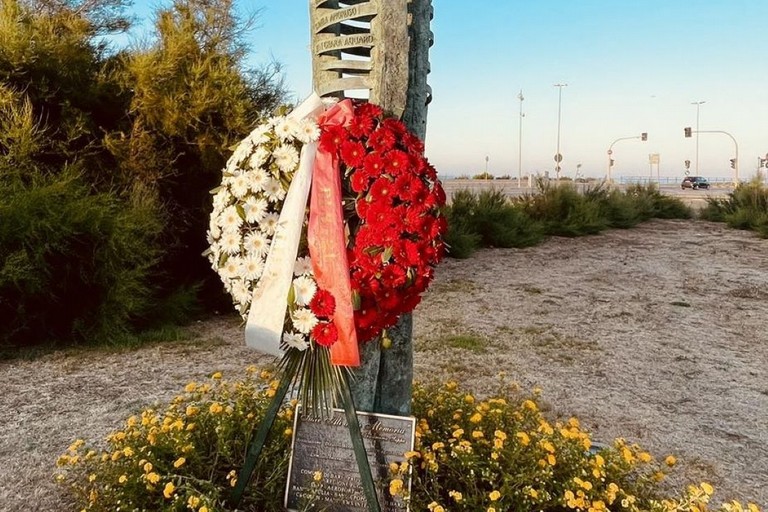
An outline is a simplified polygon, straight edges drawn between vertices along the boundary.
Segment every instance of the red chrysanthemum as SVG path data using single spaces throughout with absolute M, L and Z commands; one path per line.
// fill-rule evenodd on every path
M 338 330 L 334 323 L 330 322 L 320 322 L 311 330 L 311 338 L 321 346 L 328 347 L 332 346 L 338 339 Z
M 393 149 L 395 146 L 397 141 L 395 133 L 389 129 L 381 127 L 372 132 L 372 133 L 368 139 L 367 146 L 377 151 L 387 151 Z
M 318 289 L 308 305 L 310 309 L 318 318 L 331 318 L 335 312 L 336 304 L 335 298 L 328 290 Z
M 335 126 L 323 127 L 319 140 L 319 145 L 322 149 L 333 153 L 337 151 L 344 141 L 348 139 L 348 135 L 346 131 L 343 127 L 334 125 Z
M 358 167 L 362 165 L 366 154 L 365 148 L 362 143 L 350 140 L 344 140 L 341 144 L 341 148 L 340 152 L 342 160 L 347 167 Z
M 369 136 L 375 127 L 374 118 L 373 116 L 361 115 L 356 115 L 350 123 L 348 128 L 351 135 L 356 138 L 361 139 Z

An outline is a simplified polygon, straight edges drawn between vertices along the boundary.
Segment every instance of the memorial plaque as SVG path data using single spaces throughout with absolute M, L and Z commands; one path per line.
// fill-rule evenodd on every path
M 368 512 L 367 504 L 352 445 L 350 433 L 343 410 L 335 409 L 330 417 L 323 418 L 304 413 L 298 408 L 294 424 L 294 432 L 285 503 L 287 509 L 294 512 L 312 499 L 316 509 L 331 512 Z M 357 416 L 376 487 L 382 512 L 400 512 L 409 510 L 401 498 L 391 496 L 389 492 L 389 463 L 399 463 L 405 460 L 404 453 L 413 449 L 415 426 L 415 418 L 358 412 Z M 322 472 L 322 478 L 318 483 L 313 480 L 314 474 L 318 471 Z

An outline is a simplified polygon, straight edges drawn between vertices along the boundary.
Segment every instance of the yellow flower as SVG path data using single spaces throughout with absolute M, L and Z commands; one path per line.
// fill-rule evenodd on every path
M 428 509 L 432 512 L 444 512 L 444 508 L 436 502 L 434 501 L 428 505 Z
M 125 475 L 121 475 L 118 480 L 118 483 L 123 484 L 128 480 L 128 479 L 127 475 L 123 474 Z
M 523 432 L 518 432 L 514 435 L 520 440 L 520 442 L 523 446 L 527 446 L 530 442 L 530 438 L 527 433 Z
M 470 422 L 475 423 L 479 423 L 483 418 L 482 414 L 478 413 L 476 413 L 470 417 Z
M 704 482 L 701 483 L 701 488 L 704 492 L 706 494 L 709 496 L 713 495 L 714 490 L 713 486 L 708 483 Z
M 432 449 L 434 451 L 436 451 L 443 448 L 445 446 L 443 442 L 435 442 L 434 444 L 433 442 Z
M 462 501 L 463 497 L 462 493 L 458 491 L 452 490 L 450 491 L 449 492 L 449 496 L 454 499 L 454 501 L 458 503 Z
M 130 457 L 133 456 L 134 452 L 134 450 L 130 447 L 126 447 L 123 449 L 123 453 L 126 457 Z
M 403 487 L 403 481 L 400 479 L 393 479 L 390 483 L 389 487 L 389 491 L 390 495 L 395 496 L 397 495 L 402 491 Z
M 154 472 L 151 472 L 146 475 L 146 480 L 151 483 L 155 484 L 159 482 L 161 478 L 160 475 Z
M 529 496 L 534 499 L 537 499 L 539 495 L 538 491 L 532 488 L 528 490 L 528 492 Z
M 313 474 L 313 479 L 315 482 L 319 482 L 322 480 L 323 476 L 323 475 L 322 471 L 315 471 Z
M 478 439 L 484 437 L 484 433 L 480 430 L 476 430 L 472 432 L 472 437 L 476 439 Z
M 196 390 L 197 386 L 195 382 L 190 382 L 185 386 L 184 390 L 189 393 L 193 392 Z
M 494 436 L 502 441 L 507 439 L 507 435 L 503 431 L 497 430 L 494 432 Z
M 218 414 L 222 412 L 224 409 L 222 405 L 217 402 L 213 402 L 210 406 L 209 409 L 210 413 L 214 414 Z
M 174 468 L 178 468 L 185 464 L 186 460 L 184 457 L 179 457 L 173 464 Z
M 143 465 L 143 469 L 145 473 L 148 473 L 152 471 L 153 467 L 152 463 L 148 462 L 147 462 Z
M 668 455 L 665 459 L 665 461 L 664 462 L 670 467 L 674 466 L 676 464 L 677 460 L 673 455 Z
M 501 493 L 497 490 L 495 490 L 489 493 L 489 499 L 492 501 L 496 501 L 501 497 Z
M 422 455 L 417 451 L 406 451 L 404 455 L 406 459 L 417 458 L 418 458 Z
M 190 508 L 194 508 L 198 506 L 200 502 L 199 498 L 195 496 L 190 496 L 187 502 L 188 507 Z
M 652 456 L 647 452 L 641 452 L 638 456 L 639 458 L 642 462 L 647 463 L 651 461 L 652 460 Z
M 464 402 L 468 404 L 473 404 L 475 401 L 474 395 L 468 394 L 464 396 Z
M 454 437 L 457 438 L 461 437 L 464 433 L 464 430 L 460 428 L 456 430 L 452 433 L 453 438 Z
M 496 512 L 496 509 L 493 507 L 488 507 L 486 511 L 487 512 Z
M 195 415 L 199 412 L 200 408 L 192 405 L 190 405 L 186 407 L 186 416 L 190 417 Z
M 547 461 L 549 465 L 554 466 L 556 463 L 556 457 L 552 454 L 551 453 L 547 455 Z
M 90 474 L 88 479 L 90 483 L 91 482 L 95 481 L 97 477 L 96 474 Z
M 211 376 L 212 379 L 218 380 L 222 378 L 222 373 L 218 371 L 214 373 Z
M 199 512 L 209 512 L 209 510 L 206 506 L 202 506 L 198 511 Z
M 293 433 L 292 428 L 289 427 L 285 429 L 284 432 L 285 437 L 291 437 Z

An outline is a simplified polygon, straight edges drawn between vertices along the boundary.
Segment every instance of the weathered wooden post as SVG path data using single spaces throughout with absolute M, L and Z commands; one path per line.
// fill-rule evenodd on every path
M 429 49 L 434 40 L 430 27 L 433 10 L 430 0 L 310 0 L 310 15 L 314 88 L 320 96 L 349 97 L 353 91 L 367 91 L 369 100 L 383 108 L 385 112 L 401 118 L 412 133 L 424 140 L 426 133 L 427 106 L 431 99 L 431 92 L 426 80 L 429 69 Z M 384 349 L 382 342 L 374 340 L 362 347 L 362 366 L 357 371 L 352 393 L 358 410 L 407 416 L 410 412 L 413 372 L 412 316 L 408 314 L 402 317 L 396 326 L 387 332 L 392 345 Z

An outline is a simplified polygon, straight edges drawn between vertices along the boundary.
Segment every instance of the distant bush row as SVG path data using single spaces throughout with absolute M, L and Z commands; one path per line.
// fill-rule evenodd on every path
M 539 180 L 537 193 L 527 194 L 517 198 L 508 198 L 501 190 L 486 190 L 477 194 L 463 189 L 453 194 L 451 204 L 445 208 L 449 226 L 447 240 L 450 256 L 457 258 L 468 258 L 478 247 L 525 247 L 537 244 L 547 236 L 561 236 L 572 237 L 598 233 L 609 228 L 629 228 L 652 218 L 692 218 L 692 210 L 679 199 L 662 195 L 655 186 L 632 185 L 623 192 L 598 184 L 586 188 L 583 193 L 570 184 L 552 185 Z

